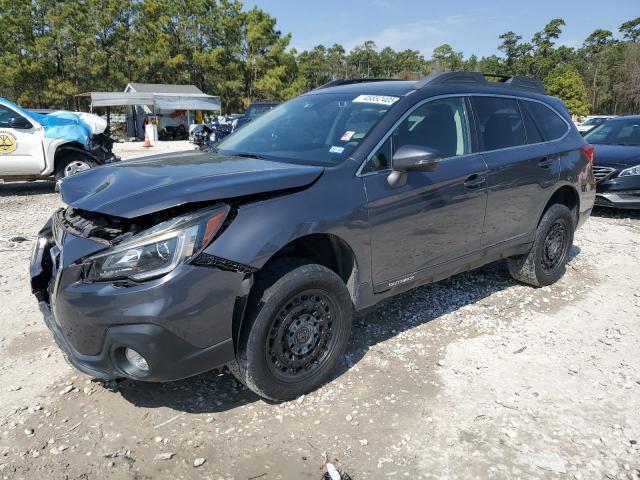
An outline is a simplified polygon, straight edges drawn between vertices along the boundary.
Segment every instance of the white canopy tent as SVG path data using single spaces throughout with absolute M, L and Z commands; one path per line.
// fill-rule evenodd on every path
M 96 107 L 121 106 L 130 106 L 145 105 L 152 106 L 156 109 L 220 111 L 221 106 L 220 101 L 220 97 L 203 94 L 146 93 L 134 92 L 90 92 L 91 104 L 91 108 Z
M 221 104 L 220 97 L 206 94 L 193 85 L 150 84 L 136 83 L 129 83 L 124 92 L 89 92 L 76 96 L 89 99 L 91 112 L 95 108 L 107 108 L 108 116 L 110 107 L 126 107 L 127 111 L 126 118 L 128 135 L 144 138 L 144 127 L 148 114 L 160 119 L 158 127 L 172 128 L 179 120 L 180 116 L 174 117 L 174 113 L 182 111 L 185 113 L 186 126 L 187 130 L 195 117 L 195 112 L 214 111 L 221 111 Z

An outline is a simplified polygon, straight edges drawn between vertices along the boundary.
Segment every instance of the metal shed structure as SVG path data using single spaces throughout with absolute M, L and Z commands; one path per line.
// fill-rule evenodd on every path
M 127 112 L 126 117 L 128 136 L 133 137 L 144 138 L 144 125 L 150 117 L 157 119 L 159 129 L 184 125 L 187 131 L 198 115 L 197 112 L 208 111 L 221 111 L 221 105 L 219 97 L 206 94 L 193 85 L 150 84 L 142 83 L 129 83 L 123 92 L 94 92 L 78 95 L 80 97 L 89 97 L 91 109 L 101 107 L 125 106 Z

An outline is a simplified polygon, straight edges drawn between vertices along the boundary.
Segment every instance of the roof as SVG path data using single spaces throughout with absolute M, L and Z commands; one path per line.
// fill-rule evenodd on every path
M 331 86 L 316 90 L 312 90 L 309 94 L 341 93 L 352 94 L 360 94 L 383 95 L 402 96 L 415 89 L 415 82 L 409 81 L 400 81 L 391 80 L 387 81 L 361 82 L 335 86 Z
M 204 93 L 194 85 L 181 85 L 159 84 L 137 83 L 129 83 L 124 91 L 132 91 L 140 93 L 174 94 L 192 94 L 203 95 Z
M 503 94 L 516 92 L 520 95 L 530 96 L 532 94 L 540 98 L 547 97 L 543 84 L 538 80 L 532 77 L 487 74 L 480 72 L 457 71 L 455 72 L 443 72 L 433 73 L 418 81 L 404 81 L 400 80 L 368 78 L 342 79 L 335 80 L 319 87 L 309 93 L 338 93 L 357 94 L 402 96 L 414 91 L 427 91 L 440 93 L 462 93 L 466 94 L 475 92 L 496 93 Z

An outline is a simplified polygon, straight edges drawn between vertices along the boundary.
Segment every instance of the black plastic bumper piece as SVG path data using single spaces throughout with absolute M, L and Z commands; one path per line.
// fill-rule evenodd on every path
M 129 378 L 137 380 L 156 382 L 164 382 L 182 379 L 225 365 L 235 359 L 232 338 L 207 348 L 197 348 L 162 327 L 152 324 L 140 324 L 115 326 L 108 329 L 101 352 L 96 355 L 84 355 L 76 351 L 66 340 L 56 323 L 49 305 L 46 301 L 40 301 L 39 306 L 48 327 L 53 334 L 54 339 L 63 352 L 69 363 L 82 372 L 95 378 L 106 380 L 121 378 Z M 131 348 L 143 356 L 150 367 L 147 373 L 131 368 L 124 355 L 124 348 Z
M 595 204 L 598 206 L 621 209 L 631 209 L 635 210 L 640 209 L 640 195 L 633 195 L 627 194 L 623 191 L 619 192 L 597 193 Z

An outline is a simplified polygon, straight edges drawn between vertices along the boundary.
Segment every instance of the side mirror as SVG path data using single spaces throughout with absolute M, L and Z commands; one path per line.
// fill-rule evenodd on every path
M 28 120 L 21 116 L 17 116 L 19 117 L 14 117 L 10 118 L 9 123 L 9 128 L 20 129 L 31 129 L 33 126 Z
M 436 169 L 441 158 L 438 151 L 430 148 L 414 145 L 404 145 L 395 152 L 392 159 L 392 171 L 388 178 L 388 182 L 391 186 L 396 187 L 403 186 L 406 182 L 407 172 L 416 171 L 431 172 Z

